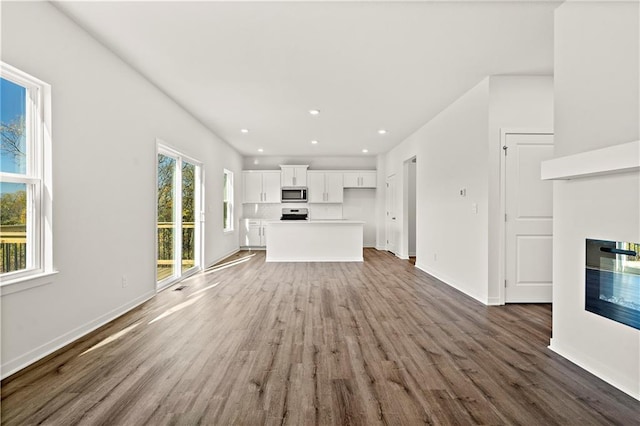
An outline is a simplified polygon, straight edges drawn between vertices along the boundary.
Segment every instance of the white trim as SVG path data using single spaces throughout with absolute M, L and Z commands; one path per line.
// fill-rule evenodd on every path
M 222 260 L 239 252 L 241 248 L 237 248 L 219 257 L 215 260 L 209 263 L 205 268 L 205 269 L 209 269 Z
M 506 139 L 507 135 L 518 134 L 539 134 L 554 135 L 553 130 L 547 129 L 523 128 L 500 128 L 499 150 L 500 154 L 500 164 L 499 177 L 500 181 L 499 188 L 499 206 L 500 215 L 499 219 L 498 252 L 498 284 L 499 292 L 497 298 L 491 296 L 491 305 L 504 305 L 506 297 L 505 283 L 506 277 L 506 224 L 504 219 L 506 212 L 506 172 L 506 158 L 502 147 L 506 146 Z
M 23 276 L 12 280 L 3 280 L 2 286 L 0 286 L 0 297 L 37 287 L 47 285 L 53 283 L 53 277 L 59 273 L 58 271 L 53 271 L 51 272 L 47 272 L 35 274 L 31 274 L 27 276 Z
M 560 180 L 580 178 L 602 175 L 636 171 L 640 170 L 640 140 L 607 147 L 562 157 L 552 159 L 542 162 L 541 171 L 541 180 Z
M 640 400 L 640 389 L 637 385 L 637 380 L 635 389 L 623 381 L 629 377 L 621 377 L 620 374 L 610 368 L 608 364 L 604 364 L 590 357 L 583 351 L 571 347 L 557 344 L 557 339 L 551 338 L 548 348 L 552 351 L 580 367 L 627 394 L 635 399 Z
M 99 328 L 105 325 L 154 297 L 156 292 L 153 290 L 109 312 L 46 343 L 24 354 L 2 364 L 0 368 L 0 378 L 3 379 L 34 363 Z
M 3 278 L 0 282 L 0 287 L 32 278 L 36 278 L 35 282 L 15 288 L 28 289 L 42 284 L 36 284 L 40 275 L 53 273 L 53 231 L 52 208 L 53 194 L 52 190 L 51 131 L 51 86 L 23 71 L 0 61 L 0 77 L 26 89 L 27 103 L 25 107 L 25 127 L 27 131 L 26 145 L 27 153 L 27 165 L 25 174 L 13 173 L 0 173 L 0 180 L 5 182 L 25 184 L 27 192 L 27 219 L 26 224 L 27 252 L 26 269 L 3 274 Z M 14 289 L 2 293 L 7 294 L 19 291 Z
M 235 231 L 235 205 L 234 201 L 235 193 L 234 189 L 235 185 L 235 177 L 233 171 L 223 168 L 223 175 L 226 179 L 227 184 L 230 188 L 229 198 L 225 200 L 224 192 L 225 194 L 227 187 L 223 188 L 223 207 L 225 202 L 230 206 L 229 210 L 230 218 L 230 228 L 226 228 L 223 222 L 223 233 L 230 233 Z
M 487 299 L 487 303 L 485 303 L 489 306 L 499 306 L 504 304 L 499 302 L 501 301 L 500 300 L 499 297 L 488 297 Z
M 455 281 L 448 277 L 438 272 L 432 270 L 420 264 L 416 263 L 415 267 L 419 269 L 429 275 L 430 275 L 446 285 L 470 297 L 484 305 L 488 305 L 487 301 L 465 290 L 455 283 Z

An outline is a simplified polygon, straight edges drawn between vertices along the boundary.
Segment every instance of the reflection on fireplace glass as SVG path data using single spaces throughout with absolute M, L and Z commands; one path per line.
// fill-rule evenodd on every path
M 586 310 L 633 327 L 640 329 L 640 243 L 586 239 Z

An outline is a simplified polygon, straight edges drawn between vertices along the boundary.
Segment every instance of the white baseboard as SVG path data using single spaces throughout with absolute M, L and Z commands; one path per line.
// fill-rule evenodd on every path
M 504 304 L 501 302 L 499 297 L 488 297 L 487 300 L 487 305 L 492 306 L 500 306 Z
M 386 251 L 386 247 L 384 246 L 376 246 L 378 245 L 375 246 L 376 250 L 381 251 Z
M 153 290 L 113 310 L 42 345 L 28 352 L 2 364 L 0 367 L 0 377 L 3 379 L 47 356 L 65 346 L 73 342 L 124 314 L 152 298 L 156 295 L 156 291 Z
M 584 354 L 584 352 L 558 343 L 556 339 L 551 338 L 548 348 L 559 355 L 573 363 L 634 398 L 640 401 L 640 385 L 632 377 L 630 381 L 628 376 L 613 372 L 609 366 L 598 361 Z
M 454 280 L 447 276 L 438 272 L 428 268 L 423 265 L 416 263 L 416 267 L 426 273 L 436 278 L 445 284 L 455 289 L 476 300 L 485 305 L 489 304 L 487 300 L 483 300 L 483 299 L 467 291 L 457 284 Z
M 205 268 L 206 269 L 207 269 L 213 266 L 217 263 L 224 259 L 237 253 L 242 249 L 239 247 L 217 258 L 213 261 L 208 264 Z

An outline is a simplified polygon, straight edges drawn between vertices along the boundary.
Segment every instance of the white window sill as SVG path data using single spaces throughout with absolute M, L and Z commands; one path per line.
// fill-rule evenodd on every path
M 0 297 L 11 294 L 53 283 L 53 277 L 59 273 L 58 271 L 51 271 L 18 278 L 12 280 L 2 281 L 0 288 Z

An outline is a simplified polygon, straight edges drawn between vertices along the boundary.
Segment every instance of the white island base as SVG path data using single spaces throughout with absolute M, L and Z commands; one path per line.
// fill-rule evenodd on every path
M 267 221 L 266 262 L 363 262 L 363 230 L 364 222 L 348 220 L 321 220 L 297 221 Z

